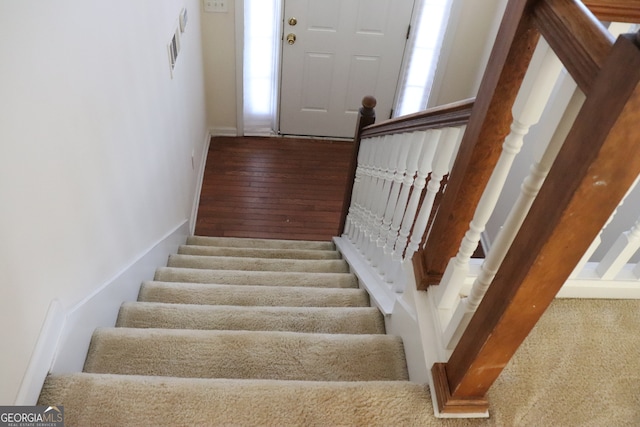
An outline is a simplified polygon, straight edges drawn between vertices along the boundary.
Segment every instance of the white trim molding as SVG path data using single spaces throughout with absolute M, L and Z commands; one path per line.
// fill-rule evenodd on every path
M 223 127 L 220 126 L 216 127 L 212 127 L 209 129 L 209 133 L 212 137 L 219 136 L 233 137 L 240 136 L 238 132 L 238 128 L 234 127 Z
M 34 405 L 37 401 L 48 372 L 54 359 L 57 346 L 65 324 L 65 313 L 62 305 L 59 300 L 53 299 L 50 304 L 34 350 L 28 365 L 15 401 L 14 405 L 23 406 Z
M 334 243 L 344 258 L 350 266 L 352 272 L 358 277 L 360 284 L 369 294 L 372 301 L 375 305 L 385 315 L 391 314 L 396 300 L 400 295 L 395 292 L 375 274 L 352 243 L 347 238 L 339 237 L 334 237 Z
M 46 317 L 15 402 L 16 405 L 32 405 L 36 403 L 47 373 L 69 373 L 82 371 L 92 334 L 96 328 L 114 326 L 120 306 L 124 301 L 133 301 L 137 299 L 140 285 L 143 281 L 152 279 L 157 267 L 165 265 L 169 255 L 176 252 L 179 245 L 184 244 L 189 233 L 189 223 L 186 219 L 152 245 L 131 263 L 75 306 L 65 310 L 57 299 L 51 302 Z
M 211 133 L 207 132 L 203 146 L 203 150 L 200 163 L 196 172 L 196 179 L 194 197 L 189 223 L 189 229 L 190 235 L 194 235 L 195 231 L 201 193 L 204 178 L 204 174 L 210 145 L 211 137 L 212 139 Z

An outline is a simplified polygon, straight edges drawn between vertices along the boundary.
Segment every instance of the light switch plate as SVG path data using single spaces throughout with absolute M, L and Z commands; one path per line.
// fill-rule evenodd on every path
M 228 12 L 228 2 L 231 0 L 204 0 L 204 11 L 210 13 L 224 13 Z

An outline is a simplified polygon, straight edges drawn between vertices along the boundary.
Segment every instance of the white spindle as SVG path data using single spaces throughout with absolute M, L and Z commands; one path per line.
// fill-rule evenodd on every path
M 354 244 L 356 244 L 362 223 L 363 211 L 363 201 L 365 197 L 370 178 L 370 163 L 369 161 L 371 149 L 370 151 L 371 140 L 367 139 L 362 139 L 358 156 L 358 166 L 356 170 L 356 175 L 359 171 L 359 179 L 357 182 L 357 187 L 354 188 L 350 210 L 350 216 L 349 227 L 347 233 L 349 240 Z
M 442 137 L 442 131 L 438 129 L 434 129 L 426 132 L 426 136 L 424 140 L 418 162 L 417 174 L 408 203 L 402 216 L 401 227 L 393 247 L 391 259 L 387 259 L 390 265 L 384 269 L 390 272 L 385 280 L 390 283 L 394 281 L 405 251 L 410 233 L 413 226 L 416 215 L 419 205 L 422 192 L 425 187 L 427 178 L 432 169 L 434 155 Z M 396 291 L 400 292 L 402 290 L 397 287 Z
M 632 271 L 636 278 L 640 279 L 640 262 L 638 262 Z
M 370 176 L 363 202 L 363 208 L 362 223 L 356 244 L 356 247 L 364 254 L 366 242 L 372 230 L 375 219 L 375 203 L 383 185 L 383 154 L 380 149 L 384 146 L 384 138 L 378 137 L 371 139 L 370 168 Z
M 391 225 L 384 242 L 383 258 L 385 275 L 390 270 L 391 266 L 391 259 L 408 203 L 409 197 L 412 191 L 418 170 L 418 163 L 424 144 L 430 143 L 431 139 L 428 135 L 434 137 L 439 135 L 440 130 L 428 132 L 424 131 L 416 131 L 411 134 L 408 142 L 409 148 L 407 160 L 407 169 L 395 209 L 392 215 Z M 390 280 L 390 275 L 386 280 Z
M 625 195 L 619 204 L 609 217 L 607 221 L 602 228 L 592 243 L 575 268 L 569 278 L 579 278 L 585 266 L 593 254 L 602 244 L 602 234 L 609 224 L 613 221 L 617 214 L 618 210 L 624 203 L 626 199 L 640 181 L 640 177 L 639 175 L 631 186 L 630 186 Z M 597 275 L 599 274 L 596 270 Z
M 376 170 L 375 169 L 375 164 L 376 144 L 379 138 L 378 137 L 365 140 L 366 157 L 363 176 L 364 174 L 362 189 L 358 206 L 358 224 L 353 243 L 359 251 L 361 250 L 361 246 L 367 226 L 366 222 L 368 217 L 368 210 L 370 199 L 375 181 Z
M 631 229 L 621 234 L 608 251 L 596 268 L 596 271 L 603 280 L 610 280 L 615 278 L 615 277 L 629 260 L 640 248 L 640 216 Z
M 379 235 L 376 244 L 376 249 L 375 258 L 373 265 L 378 265 L 378 271 L 381 275 L 385 275 L 384 262 L 385 247 L 390 232 L 394 214 L 399 204 L 407 202 L 400 199 L 401 191 L 404 187 L 404 184 L 408 170 L 408 159 L 409 153 L 412 143 L 412 134 L 400 134 L 397 139 L 398 145 L 398 155 L 395 162 L 395 171 L 391 190 L 385 210 Z M 410 181 L 413 182 L 413 174 Z
M 354 236 L 358 213 L 359 201 L 363 191 L 362 186 L 365 173 L 365 168 L 366 158 L 368 154 L 367 151 L 367 143 L 365 139 L 364 141 L 361 141 L 360 147 L 357 158 L 357 164 L 352 192 L 351 203 L 349 207 L 345 226 L 344 235 L 353 242 L 353 236 Z
M 374 202 L 374 217 L 372 223 L 372 228 L 369 239 L 366 243 L 366 258 L 370 260 L 373 267 L 377 267 L 377 259 L 376 254 L 377 246 L 377 242 L 380 237 L 383 224 L 384 215 L 392 193 L 395 176 L 397 172 L 397 160 L 400 154 L 402 134 L 395 134 L 385 138 L 383 147 L 381 147 L 381 155 L 382 183 L 380 192 L 376 193 L 376 198 Z
M 407 207 L 405 209 L 399 233 L 394 245 L 394 254 L 400 254 L 404 253 L 410 232 L 414 222 L 422 191 L 426 184 L 426 180 L 431 170 L 434 155 L 442 135 L 442 130 L 432 130 L 428 131 L 422 147 L 418 162 L 417 174 Z
M 504 259 L 529 211 L 554 161 L 580 110 L 585 98 L 583 93 L 577 90 L 575 82 L 566 75 L 559 82 L 557 91 L 545 111 L 541 123 L 545 125 L 532 138 L 545 151 L 541 154 L 537 149 L 534 155 L 538 159 L 531 167 L 531 174 L 525 178 L 521 187 L 521 192 L 495 239 L 467 298 L 463 298 L 453 314 L 444 336 L 449 348 L 454 348 L 484 296 Z M 550 142 L 545 147 L 546 140 Z
M 451 316 L 451 310 L 455 308 L 459 301 L 460 292 L 463 282 L 469 271 L 469 261 L 480 240 L 480 236 L 490 216 L 494 209 L 516 154 L 520 151 L 524 137 L 528 132 L 530 127 L 538 121 L 548 100 L 561 68 L 561 63 L 553 52 L 542 39 L 537 48 L 513 109 L 514 121 L 511 126 L 511 132 L 505 140 L 501 155 L 479 202 L 469 228 L 462 241 L 457 255 L 449 262 L 437 292 L 438 307 L 443 310 L 448 310 Z
M 435 155 L 430 179 L 427 185 L 427 190 L 412 232 L 410 243 L 405 254 L 404 259 L 411 259 L 413 255 L 418 249 L 423 238 L 436 196 L 440 189 L 440 184 L 444 176 L 449 172 L 453 154 L 459 145 L 466 126 L 445 129 Z

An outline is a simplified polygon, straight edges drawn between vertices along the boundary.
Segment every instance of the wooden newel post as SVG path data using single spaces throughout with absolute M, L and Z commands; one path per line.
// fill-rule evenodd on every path
M 362 131 L 365 127 L 374 124 L 376 118 L 374 109 L 377 103 L 376 97 L 371 96 L 365 96 L 362 100 L 362 106 L 359 110 L 358 118 L 357 122 L 356 127 L 355 141 L 359 142 Z M 357 154 L 357 151 L 353 151 Z
M 357 161 L 362 131 L 366 127 L 375 123 L 375 107 L 378 101 L 372 96 L 365 96 L 362 101 L 362 106 L 359 110 L 356 126 L 353 149 L 349 169 L 349 174 L 347 178 L 347 184 L 345 190 L 341 216 L 337 235 L 341 235 L 344 229 L 352 195 L 353 187 L 357 166 Z

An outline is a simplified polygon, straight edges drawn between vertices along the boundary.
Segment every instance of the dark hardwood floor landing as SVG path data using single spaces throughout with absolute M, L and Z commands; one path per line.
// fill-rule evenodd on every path
M 242 137 L 214 137 L 211 141 L 206 163 L 195 231 L 197 235 L 209 236 L 242 237 L 305 240 L 328 240 L 340 234 L 339 223 L 352 146 L 351 142 L 306 139 Z

